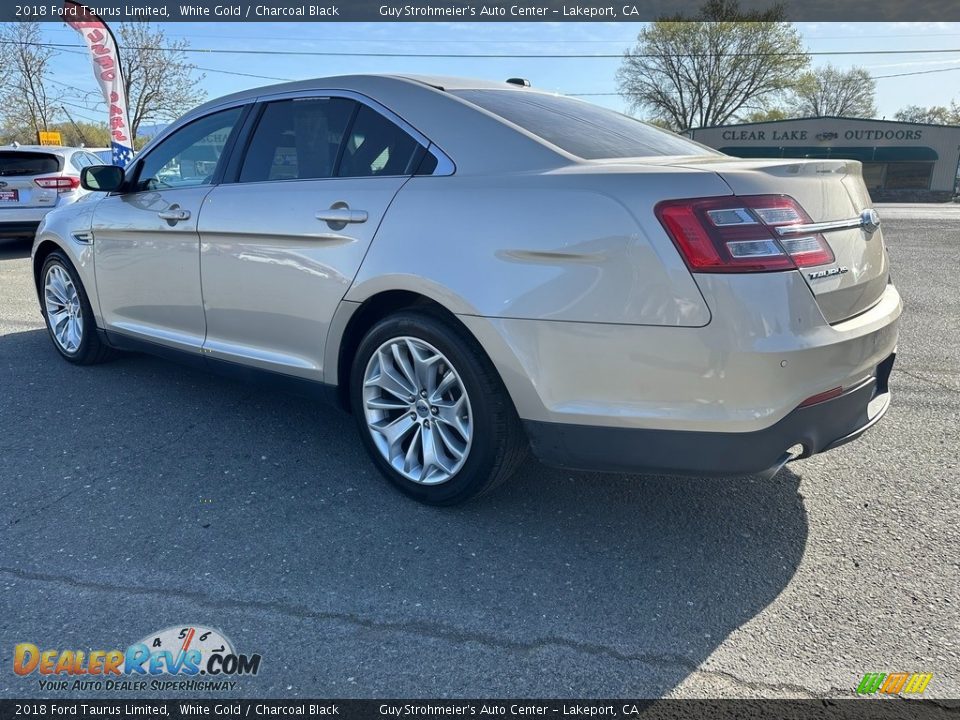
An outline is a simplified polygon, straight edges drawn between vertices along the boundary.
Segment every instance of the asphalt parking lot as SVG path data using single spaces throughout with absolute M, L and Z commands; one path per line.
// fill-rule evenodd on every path
M 241 652 L 262 654 L 262 671 L 222 695 L 273 697 L 469 697 L 847 696 L 865 672 L 934 672 L 927 696 L 960 696 L 960 512 L 957 451 L 960 410 L 960 214 L 953 207 L 929 210 L 881 208 L 896 281 L 906 302 L 890 414 L 858 443 L 791 465 L 772 481 L 687 479 L 567 473 L 528 462 L 518 480 L 483 500 L 455 509 L 423 508 L 394 492 L 368 464 L 350 418 L 339 411 L 135 354 L 97 367 L 76 368 L 59 359 L 42 327 L 24 243 L 0 240 L 0 697 L 81 696 L 39 691 L 36 675 L 20 679 L 11 670 L 13 646 L 22 641 L 59 649 L 120 649 L 162 628 L 195 623 L 221 629 Z

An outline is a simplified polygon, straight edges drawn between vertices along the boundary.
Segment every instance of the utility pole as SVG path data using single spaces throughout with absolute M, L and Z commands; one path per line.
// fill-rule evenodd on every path
M 78 134 L 80 138 L 82 145 L 85 146 L 87 145 L 87 140 L 83 133 L 82 129 L 76 123 L 65 106 L 61 105 L 61 108 L 68 118 L 70 122 Z

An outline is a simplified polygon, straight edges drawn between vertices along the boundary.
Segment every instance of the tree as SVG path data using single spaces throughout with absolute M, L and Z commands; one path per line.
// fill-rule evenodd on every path
M 796 76 L 808 66 L 809 58 L 803 49 L 800 35 L 790 22 L 786 22 L 783 5 L 760 11 L 741 12 L 737 0 L 708 0 L 694 21 L 678 16 L 656 20 L 639 33 L 636 46 L 626 52 L 617 76 L 619 90 L 633 110 L 644 110 L 654 118 L 667 121 L 676 131 L 722 124 L 745 113 L 765 110 L 794 84 Z
M 829 64 L 804 74 L 799 78 L 793 91 L 792 108 L 797 117 L 846 117 L 869 118 L 875 117 L 877 113 L 875 101 L 876 82 L 865 69 L 856 67 L 844 71 Z
M 54 48 L 41 45 L 40 24 L 36 22 L 6 23 L 0 31 L 0 39 L 5 49 L 3 60 L 7 76 L 0 91 L 4 126 L 21 130 L 32 135 L 29 141 L 36 142 L 38 132 L 47 130 L 60 113 L 59 95 L 49 78 L 51 61 L 55 54 Z
M 125 85 L 132 134 L 135 138 L 141 124 L 172 120 L 204 100 L 207 94 L 198 86 L 205 76 L 193 77 L 197 67 L 188 61 L 186 51 L 190 44 L 185 40 L 168 41 L 164 31 L 148 23 L 122 23 L 119 28 L 120 56 Z
M 960 104 L 954 99 L 949 107 L 939 106 L 923 107 L 915 105 L 909 105 L 896 112 L 894 118 L 899 121 L 934 124 L 953 125 L 960 125 Z
M 111 132 L 106 123 L 95 123 L 77 120 L 73 122 L 62 122 L 52 125 L 50 129 L 61 133 L 63 144 L 68 146 L 105 147 L 111 147 Z
M 786 109 L 779 107 L 772 107 L 768 109 L 755 111 L 745 114 L 742 118 L 744 122 L 751 123 L 777 121 L 788 119 L 792 116 Z

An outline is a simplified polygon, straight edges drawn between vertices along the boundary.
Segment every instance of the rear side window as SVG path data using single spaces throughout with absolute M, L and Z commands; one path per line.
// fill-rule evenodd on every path
M 30 176 L 60 172 L 60 160 L 57 156 L 47 153 L 20 151 L 0 151 L 0 176 Z
M 280 180 L 296 180 L 330 178 L 334 175 L 337 157 L 346 130 L 356 108 L 356 102 L 341 98 L 313 98 L 272 102 L 266 105 L 252 137 L 244 159 L 239 178 L 239 182 L 258 182 Z
M 85 153 L 74 153 L 70 158 L 70 164 L 78 171 L 90 164 L 88 157 Z
M 518 126 L 569 153 L 585 159 L 603 159 L 660 156 L 718 154 L 714 150 L 675 134 L 652 126 L 620 113 L 571 98 L 521 90 L 453 90 L 452 93 Z
M 405 131 L 382 115 L 365 106 L 361 106 L 346 143 L 338 173 L 340 177 L 400 176 L 413 174 L 422 158 L 423 147 Z

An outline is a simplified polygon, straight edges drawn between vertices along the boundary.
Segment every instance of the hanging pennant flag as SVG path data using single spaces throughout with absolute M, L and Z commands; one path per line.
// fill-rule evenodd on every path
M 127 101 L 117 44 L 113 35 L 106 23 L 91 9 L 73 0 L 64 0 L 64 15 L 66 23 L 81 34 L 90 52 L 95 76 L 102 92 L 108 108 L 108 124 L 110 131 L 113 164 L 124 168 L 133 157 L 133 143 L 127 109 Z

